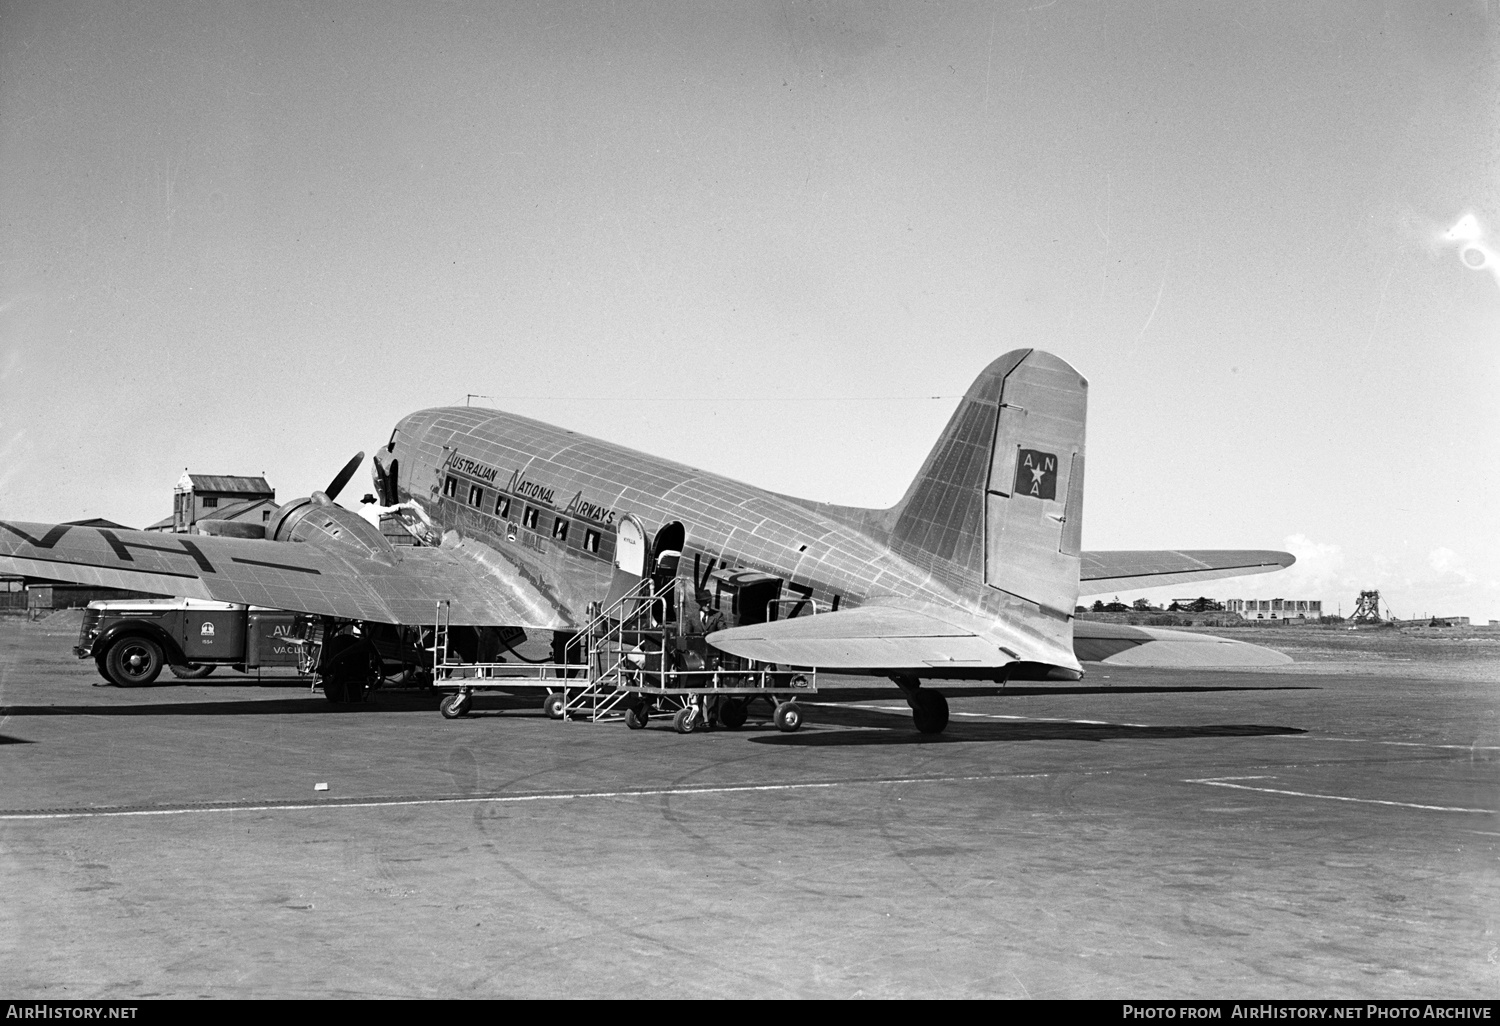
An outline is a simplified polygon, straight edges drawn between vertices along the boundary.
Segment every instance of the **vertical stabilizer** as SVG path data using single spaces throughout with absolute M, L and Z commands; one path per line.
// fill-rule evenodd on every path
M 1049 354 L 1035 351 L 1005 378 L 996 424 L 985 501 L 986 510 L 984 579 L 987 585 L 1070 616 L 1079 592 L 1087 383 L 1069 364 Z
M 1078 594 L 1082 515 L 1084 440 L 1087 382 L 1067 362 L 1040 350 L 1015 350 L 992 362 L 972 384 L 896 511 L 891 543 L 897 552 L 958 587 L 989 587 L 1070 616 Z

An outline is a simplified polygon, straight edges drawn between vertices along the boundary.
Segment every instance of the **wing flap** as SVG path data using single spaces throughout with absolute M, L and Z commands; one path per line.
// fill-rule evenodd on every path
M 1290 553 L 1271 550 L 1114 550 L 1083 552 L 1082 557 L 1080 595 L 1097 595 L 1119 590 L 1154 587 L 1271 572 L 1291 566 L 1296 558 Z

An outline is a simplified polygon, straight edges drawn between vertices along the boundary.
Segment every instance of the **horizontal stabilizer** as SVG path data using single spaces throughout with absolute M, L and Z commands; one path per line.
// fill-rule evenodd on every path
M 1147 588 L 1271 572 L 1291 566 L 1296 558 L 1290 553 L 1271 550 L 1153 550 L 1117 551 L 1086 551 L 1082 553 L 1080 595 L 1097 595 L 1128 589 Z
M 1074 621 L 1074 650 L 1079 661 L 1148 668 L 1226 668 L 1282 665 L 1293 662 L 1290 657 L 1269 648 L 1206 634 L 1091 621 Z
M 1019 660 L 1074 666 L 1070 653 L 1056 651 L 1043 640 L 1018 635 L 999 642 L 957 610 L 935 613 L 888 606 L 870 606 L 734 628 L 711 634 L 708 643 L 731 654 L 763 662 L 848 671 L 906 672 L 919 676 L 941 677 L 948 674 L 984 676 Z

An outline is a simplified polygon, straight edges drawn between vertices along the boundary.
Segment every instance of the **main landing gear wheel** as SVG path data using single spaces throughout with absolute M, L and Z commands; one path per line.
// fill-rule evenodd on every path
M 645 728 L 648 721 L 648 714 L 645 708 L 640 706 L 633 706 L 626 709 L 624 718 L 628 729 L 637 730 Z
M 548 694 L 543 700 L 542 709 L 550 719 L 562 719 L 564 715 L 564 695 L 560 692 Z
M 744 725 L 748 717 L 747 704 L 743 701 L 725 698 L 718 709 L 718 718 L 721 725 L 728 729 L 738 729 Z
M 696 708 L 691 705 L 677 711 L 673 718 L 674 729 L 681 734 L 691 734 L 702 726 L 702 720 Z
M 322 684 L 325 696 L 331 703 L 337 704 L 358 702 L 362 700 L 367 689 L 380 683 L 383 669 L 379 654 L 367 639 L 345 634 L 336 637 L 329 643 L 321 663 Z
M 945 696 L 937 691 L 920 690 L 907 699 L 913 710 L 913 717 L 917 730 L 924 734 L 939 734 L 945 729 L 949 721 L 949 710 Z
M 802 724 L 802 714 L 800 709 L 794 701 L 786 701 L 777 705 L 773 714 L 773 721 L 778 730 L 785 732 L 794 732 L 799 729 Z
M 456 692 L 445 696 L 440 702 L 439 709 L 444 718 L 452 719 L 466 716 L 471 706 L 471 701 L 469 696 L 460 692 Z
M 121 687 L 133 687 L 150 685 L 157 678 L 164 664 L 162 649 L 154 640 L 143 636 L 130 636 L 114 641 L 105 658 L 105 669 L 110 681 Z
M 213 664 L 189 664 L 187 665 L 170 665 L 169 670 L 176 677 L 182 679 L 201 679 L 210 675 L 215 668 Z

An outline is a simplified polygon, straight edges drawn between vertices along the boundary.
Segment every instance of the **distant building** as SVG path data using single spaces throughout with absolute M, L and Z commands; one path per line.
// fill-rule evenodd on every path
M 275 491 L 263 477 L 191 474 L 185 471 L 174 488 L 174 509 L 168 530 L 178 533 L 193 533 L 198 521 L 204 519 L 245 519 L 262 523 L 268 521 L 275 506 Z M 165 520 L 149 526 L 146 530 L 161 530 Z
M 1224 599 L 1225 611 L 1238 613 L 1244 619 L 1302 619 L 1317 618 L 1322 616 L 1321 600 L 1300 600 L 1275 598 L 1271 599 Z

